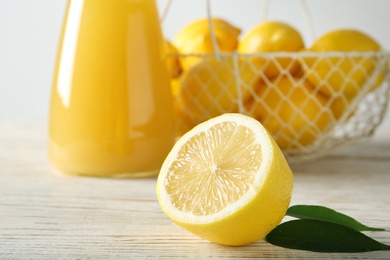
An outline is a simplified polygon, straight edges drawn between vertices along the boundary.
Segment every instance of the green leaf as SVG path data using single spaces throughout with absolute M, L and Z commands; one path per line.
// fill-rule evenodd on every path
M 390 246 L 381 243 L 355 230 L 345 226 L 333 223 L 317 220 L 307 219 L 293 220 L 279 225 L 266 236 L 266 241 L 272 244 L 287 248 L 304 250 L 318 252 L 362 252 L 384 250 L 390 250 Z
M 351 228 L 357 231 L 383 231 L 386 229 L 369 227 L 348 216 L 326 207 L 321 206 L 307 205 L 296 205 L 289 208 L 286 215 L 302 219 L 312 219 L 325 221 L 334 223 L 346 226 Z

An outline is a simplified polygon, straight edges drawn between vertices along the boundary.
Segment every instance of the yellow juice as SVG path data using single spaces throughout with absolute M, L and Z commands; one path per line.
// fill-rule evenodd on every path
M 59 48 L 53 82 L 50 108 L 49 129 L 49 156 L 53 165 L 63 172 L 72 174 L 111 177 L 132 177 L 156 174 L 174 142 L 174 128 L 172 103 L 168 75 L 164 61 L 163 42 L 155 0 L 69 0 Z

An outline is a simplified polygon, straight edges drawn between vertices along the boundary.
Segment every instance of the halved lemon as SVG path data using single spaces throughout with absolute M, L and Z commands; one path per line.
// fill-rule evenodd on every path
M 158 199 L 163 211 L 173 222 L 200 237 L 216 243 L 235 246 L 247 244 L 263 238 L 280 223 L 286 212 L 290 202 L 293 186 L 293 175 L 281 151 L 271 136 L 258 121 L 250 117 L 236 113 L 228 113 L 211 119 L 198 125 L 181 137 L 174 146 L 163 164 L 158 178 L 156 187 Z

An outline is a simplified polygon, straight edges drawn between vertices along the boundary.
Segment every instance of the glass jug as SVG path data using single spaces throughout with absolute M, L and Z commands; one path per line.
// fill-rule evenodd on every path
M 163 39 L 155 0 L 68 0 L 67 9 L 59 47 L 52 88 L 49 122 L 49 155 L 51 163 L 60 171 L 71 174 L 110 177 L 135 177 L 157 174 L 174 141 L 174 124 L 172 102 L 168 74 L 164 61 Z

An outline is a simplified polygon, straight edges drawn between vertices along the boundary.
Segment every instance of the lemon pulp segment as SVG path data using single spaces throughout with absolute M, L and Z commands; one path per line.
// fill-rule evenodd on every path
M 177 209 L 197 215 L 210 215 L 218 212 L 240 199 L 251 187 L 254 181 L 254 178 L 261 165 L 261 147 L 259 143 L 255 141 L 255 134 L 246 127 L 240 126 L 233 122 L 224 122 L 194 136 L 184 145 L 178 153 L 176 160 L 170 167 L 166 180 L 166 191 L 170 194 L 172 203 Z

